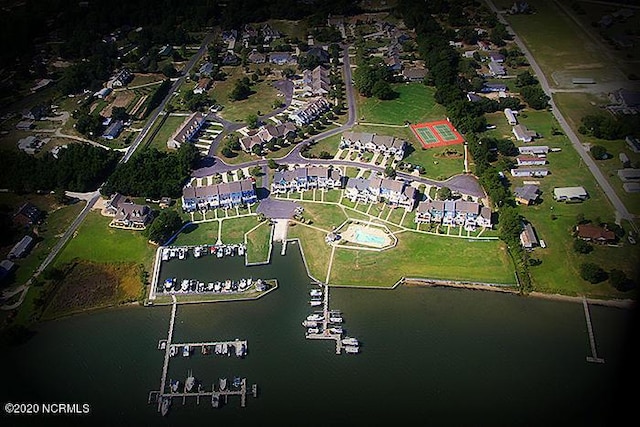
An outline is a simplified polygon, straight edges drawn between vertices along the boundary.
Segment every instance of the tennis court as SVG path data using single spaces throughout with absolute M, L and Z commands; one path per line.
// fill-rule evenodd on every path
M 411 125 L 411 129 L 420 142 L 423 148 L 437 147 L 463 143 L 464 139 L 457 131 L 450 122 L 446 120 L 423 123 Z

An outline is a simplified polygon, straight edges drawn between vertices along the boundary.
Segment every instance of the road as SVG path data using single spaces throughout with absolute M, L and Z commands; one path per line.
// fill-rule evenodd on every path
M 43 272 L 66 244 L 76 231 L 100 197 L 100 191 L 101 185 L 99 189 L 95 191 L 79 215 L 77 216 L 69 227 L 34 273 L 27 283 L 12 290 L 2 295 L 6 298 L 21 292 L 19 299 L 12 304 L 0 306 L 1 310 L 11 310 L 20 306 L 26 296 L 33 279 Z M 206 51 L 208 45 L 212 40 L 215 34 L 209 34 L 205 38 L 198 52 L 188 61 L 183 72 L 182 76 L 175 81 L 167 95 L 160 104 L 153 112 L 147 123 L 127 151 L 121 160 L 122 164 L 128 161 L 145 137 L 174 93 L 193 67 Z
M 511 29 L 511 34 L 513 34 L 514 40 L 529 62 L 541 85 L 544 91 L 550 98 L 551 111 L 558 122 L 585 164 L 593 175 L 602 190 L 614 208 L 621 217 L 629 221 L 634 228 L 637 228 L 634 222 L 635 216 L 628 211 L 626 207 L 604 175 L 598 167 L 593 159 L 585 149 L 580 140 L 571 127 L 556 105 L 553 99 L 553 94 L 545 75 L 533 56 L 521 39 L 513 30 L 508 22 L 495 6 L 492 0 L 485 0 L 488 5 L 496 14 L 500 22 Z M 575 183 L 567 183 L 568 186 L 581 184 L 578 179 Z

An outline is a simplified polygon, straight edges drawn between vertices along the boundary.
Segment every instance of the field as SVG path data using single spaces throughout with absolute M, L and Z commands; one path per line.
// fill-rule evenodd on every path
M 151 131 L 150 134 L 154 137 L 147 142 L 148 146 L 158 149 L 160 151 L 168 151 L 167 141 L 184 121 L 187 117 L 179 116 L 173 116 L 169 115 L 167 118 L 163 116 L 159 118 L 158 123 L 154 125 L 154 129 L 159 123 L 163 123 L 157 130 L 157 132 Z
M 219 114 L 225 119 L 231 121 L 243 122 L 250 114 L 257 114 L 258 110 L 262 115 L 272 111 L 272 106 L 274 102 L 278 97 L 279 91 L 272 86 L 273 80 L 263 80 L 254 84 L 251 88 L 254 93 L 244 100 L 238 101 L 230 101 L 229 96 L 233 89 L 236 81 L 246 75 L 241 67 L 222 67 L 222 69 L 227 75 L 226 81 L 216 82 L 213 91 L 210 92 L 217 103 L 221 104 L 225 107 Z
M 380 100 L 373 98 L 366 98 L 356 94 L 358 116 L 360 122 L 404 125 L 406 121 L 414 123 L 430 120 L 444 119 L 446 115 L 445 109 L 434 101 L 433 96 L 435 89 L 419 83 L 401 83 L 391 85 L 398 94 L 397 98 L 390 100 Z
M 246 239 L 247 249 L 246 256 L 247 262 L 253 263 L 258 262 L 266 262 L 269 258 L 269 252 L 270 248 L 272 227 L 266 221 L 261 223 L 255 228 L 246 234 Z
M 173 246 L 188 245 L 215 244 L 218 238 L 219 221 L 211 221 L 211 222 L 192 224 L 180 233 L 172 243 Z

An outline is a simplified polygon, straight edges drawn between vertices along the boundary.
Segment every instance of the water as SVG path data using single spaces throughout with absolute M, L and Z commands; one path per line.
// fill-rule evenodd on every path
M 356 230 L 354 234 L 355 238 L 358 243 L 368 244 L 372 243 L 379 246 L 384 246 L 385 242 L 385 238 L 369 234 L 361 230 Z
M 631 316 L 628 311 L 590 306 L 599 355 L 607 360 L 605 365 L 589 364 L 584 359 L 590 352 L 582 305 L 485 292 L 435 288 L 401 287 L 395 290 L 331 289 L 331 307 L 343 310 L 345 332 L 363 342 L 360 355 L 336 355 L 333 341 L 306 341 L 301 321 L 313 310 L 308 304 L 310 286 L 296 244 L 289 244 L 286 256 L 274 255 L 271 265 L 245 268 L 241 257 L 216 259 L 206 263 L 184 260 L 194 274 L 232 278 L 246 277 L 279 278 L 280 288 L 257 301 L 178 306 L 174 342 L 241 338 L 248 340 L 249 355 L 245 358 L 194 355 L 187 359 L 177 356 L 170 361 L 169 377 L 183 380 L 190 368 L 207 389 L 221 377 L 244 376 L 249 384 L 258 383 L 259 399 L 247 396 L 247 408 L 240 408 L 239 397 L 230 397 L 228 406 L 215 410 L 204 398 L 199 407 L 192 398 L 185 405 L 175 400 L 168 418 L 162 418 L 147 401 L 149 390 L 158 390 L 164 354 L 156 348 L 159 339 L 166 338 L 170 307 L 124 307 L 43 323 L 33 339 L 21 347 L 3 350 L 2 402 L 89 402 L 93 408 L 91 418 L 47 417 L 47 424 L 138 425 L 195 425 L 203 422 L 263 425 L 353 425 L 408 422 L 441 425 L 518 425 L 569 424 L 598 425 L 609 414 L 611 397 L 617 389 L 626 325 Z M 5 425 L 19 424 L 16 417 L 1 422 Z M 34 419 L 22 418 L 22 425 L 34 425 Z M 166 264 L 178 269 L 179 261 Z

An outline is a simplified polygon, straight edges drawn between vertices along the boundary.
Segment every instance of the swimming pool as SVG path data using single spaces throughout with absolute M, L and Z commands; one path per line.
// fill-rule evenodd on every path
M 381 246 L 385 246 L 385 238 L 380 236 L 376 236 L 365 232 L 359 229 L 354 232 L 354 237 L 357 242 L 363 244 L 372 244 Z

